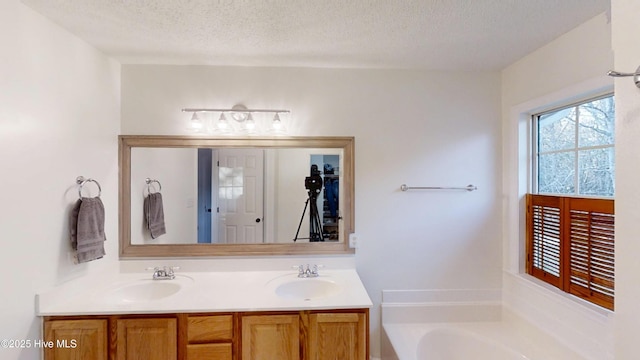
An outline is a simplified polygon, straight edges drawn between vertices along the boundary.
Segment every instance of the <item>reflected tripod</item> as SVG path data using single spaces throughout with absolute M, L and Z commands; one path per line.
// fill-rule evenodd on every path
M 318 209 L 317 204 L 317 199 L 319 190 L 308 190 L 308 197 L 305 203 L 305 205 L 295 237 L 293 240 L 295 242 L 299 239 L 309 239 L 310 242 L 316 242 L 323 241 L 328 238 L 328 234 L 324 234 Z M 304 216 L 308 207 L 310 210 L 310 233 L 308 238 L 300 238 L 298 237 L 300 229 L 304 219 Z M 309 207 L 309 202 L 311 205 Z

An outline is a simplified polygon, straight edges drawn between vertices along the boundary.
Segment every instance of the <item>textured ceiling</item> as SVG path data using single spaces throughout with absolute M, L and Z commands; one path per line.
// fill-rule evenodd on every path
M 416 68 L 438 70 L 499 70 L 596 15 L 609 10 L 610 0 L 22 0 L 29 6 L 122 63 L 147 64 L 195 64 L 218 65 L 376 68 Z

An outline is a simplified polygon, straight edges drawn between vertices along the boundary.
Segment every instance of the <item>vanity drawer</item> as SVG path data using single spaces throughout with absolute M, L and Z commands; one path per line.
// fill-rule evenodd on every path
M 233 315 L 227 315 L 199 316 L 189 316 L 188 321 L 188 333 L 187 337 L 189 343 L 204 343 L 223 340 L 233 340 Z
M 187 346 L 187 360 L 200 360 L 204 359 L 219 360 L 232 360 L 232 343 L 218 343 L 216 344 L 192 344 Z

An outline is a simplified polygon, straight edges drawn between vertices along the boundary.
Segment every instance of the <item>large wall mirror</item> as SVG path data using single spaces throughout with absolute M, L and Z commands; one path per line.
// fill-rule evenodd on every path
M 213 138 L 174 136 L 149 136 L 121 135 L 119 140 L 120 192 L 119 207 L 120 257 L 177 257 L 284 254 L 333 254 L 354 252 L 348 246 L 348 236 L 354 229 L 354 141 L 353 137 Z

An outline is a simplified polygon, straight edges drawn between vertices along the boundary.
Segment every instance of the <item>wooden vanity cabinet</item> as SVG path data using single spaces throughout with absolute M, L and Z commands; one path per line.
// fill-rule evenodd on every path
M 177 332 L 178 328 L 177 315 L 169 315 L 156 316 L 135 315 L 127 316 L 123 315 L 77 316 L 45 317 L 43 326 L 44 330 L 44 339 L 52 345 L 44 348 L 44 359 L 49 360 L 119 360 L 134 359 L 163 360 L 178 359 Z
M 240 339 L 242 356 L 241 360 L 268 360 L 272 359 L 291 360 L 368 360 L 368 309 L 340 311 L 335 310 L 319 311 L 304 311 L 273 314 L 269 313 L 244 313 L 241 317 L 241 329 L 242 333 Z
M 68 348 L 56 346 L 44 350 L 44 360 L 127 360 L 136 359 L 155 360 L 274 360 L 368 360 L 368 309 L 348 310 L 222 313 L 138 315 L 117 315 L 44 317 L 44 339 L 55 344 L 69 344 Z
M 108 360 L 108 323 L 107 319 L 81 319 L 79 320 L 67 320 L 45 321 L 44 326 L 44 340 L 48 343 L 44 348 L 44 358 L 50 360 Z

